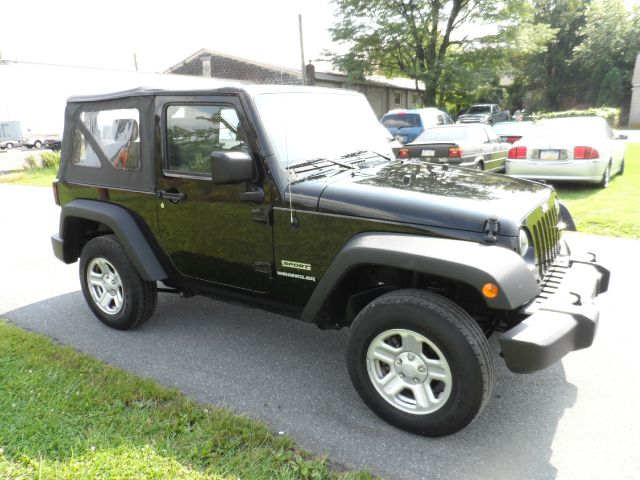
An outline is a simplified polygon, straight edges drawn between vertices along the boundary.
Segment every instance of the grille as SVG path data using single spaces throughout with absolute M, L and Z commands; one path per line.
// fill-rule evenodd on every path
M 559 219 L 558 214 L 555 208 L 551 208 L 544 213 L 542 215 L 533 226 L 532 230 L 538 269 L 539 269 L 540 278 L 544 277 L 548 269 L 560 251 L 560 232 L 558 228 Z

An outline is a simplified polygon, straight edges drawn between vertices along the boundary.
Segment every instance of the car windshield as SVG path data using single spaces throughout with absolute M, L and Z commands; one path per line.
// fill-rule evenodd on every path
M 472 114 L 490 113 L 491 111 L 491 107 L 487 105 L 486 106 L 478 105 L 479 106 L 474 106 L 470 107 L 467 113 Z
M 534 124 L 531 129 L 527 134 L 527 138 L 550 137 L 561 137 L 565 138 L 570 137 L 604 137 L 606 134 L 606 124 L 603 119 L 595 118 L 561 118 L 555 119 L 543 120 Z
M 357 152 L 370 151 L 393 158 L 389 141 L 391 137 L 387 130 L 378 121 L 371 107 L 364 96 L 348 92 L 341 93 L 305 91 L 300 92 L 265 93 L 254 95 L 255 105 L 276 155 L 280 166 L 283 170 L 303 163 L 319 159 L 337 159 Z
M 413 113 L 398 113 L 396 114 L 388 114 L 383 117 L 381 121 L 383 125 L 387 128 L 420 127 L 420 115 Z
M 469 138 L 471 130 L 471 128 L 465 127 L 453 126 L 451 127 L 427 128 L 416 140 L 416 142 L 425 141 L 454 141 L 465 140 Z

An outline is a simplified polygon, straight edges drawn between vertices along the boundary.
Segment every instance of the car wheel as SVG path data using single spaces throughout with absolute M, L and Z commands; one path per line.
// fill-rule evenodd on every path
M 80 277 L 83 294 L 90 308 L 98 319 L 110 327 L 120 330 L 127 330 L 140 325 L 150 317 L 154 310 L 157 302 L 157 288 L 156 283 L 143 280 L 140 276 L 115 235 L 106 235 L 90 240 L 82 250 L 80 261 Z
M 611 163 L 609 163 L 606 168 L 604 172 L 601 180 L 599 183 L 599 187 L 603 189 L 608 187 L 609 186 L 610 178 L 611 167 Z
M 620 174 L 618 175 L 623 175 L 624 173 L 625 166 L 625 162 L 624 157 L 621 162 L 620 168 L 618 173 Z
M 366 404 L 379 416 L 396 427 L 425 436 L 442 436 L 458 432 L 475 418 L 489 399 L 494 383 L 493 360 L 486 338 L 476 322 L 459 306 L 440 295 L 420 290 L 400 290 L 383 295 L 372 302 L 358 314 L 352 325 L 347 356 L 349 374 L 356 390 Z
M 13 149 L 14 145 L 11 143 L 7 143 L 5 148 L 8 150 Z
M 42 142 L 38 140 L 37 139 L 34 143 L 34 147 L 37 149 L 40 149 L 42 146 Z
M 484 164 L 483 162 L 479 162 L 475 165 L 474 169 L 478 171 L 484 171 Z

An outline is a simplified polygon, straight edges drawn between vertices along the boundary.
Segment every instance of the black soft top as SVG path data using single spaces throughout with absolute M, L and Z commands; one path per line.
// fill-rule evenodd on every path
M 153 96 L 160 95 L 173 96 L 238 94 L 240 92 L 245 92 L 251 96 L 262 93 L 305 92 L 319 92 L 354 95 L 358 92 L 343 89 L 290 85 L 264 85 L 244 84 L 228 82 L 208 81 L 192 82 L 181 80 L 182 85 L 175 86 L 175 81 L 170 87 L 142 86 L 127 90 L 97 94 L 72 96 L 68 98 L 67 103 L 89 102 L 104 101 L 123 98 Z

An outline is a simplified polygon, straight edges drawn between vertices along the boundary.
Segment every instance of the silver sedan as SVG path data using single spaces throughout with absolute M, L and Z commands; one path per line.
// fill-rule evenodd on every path
M 535 123 L 529 132 L 509 150 L 506 165 L 506 174 L 520 178 L 559 181 L 582 182 L 596 184 L 603 188 L 607 187 L 611 176 L 624 173 L 625 136 L 621 135 L 617 136 L 605 120 L 599 117 L 574 117 L 543 120 Z

